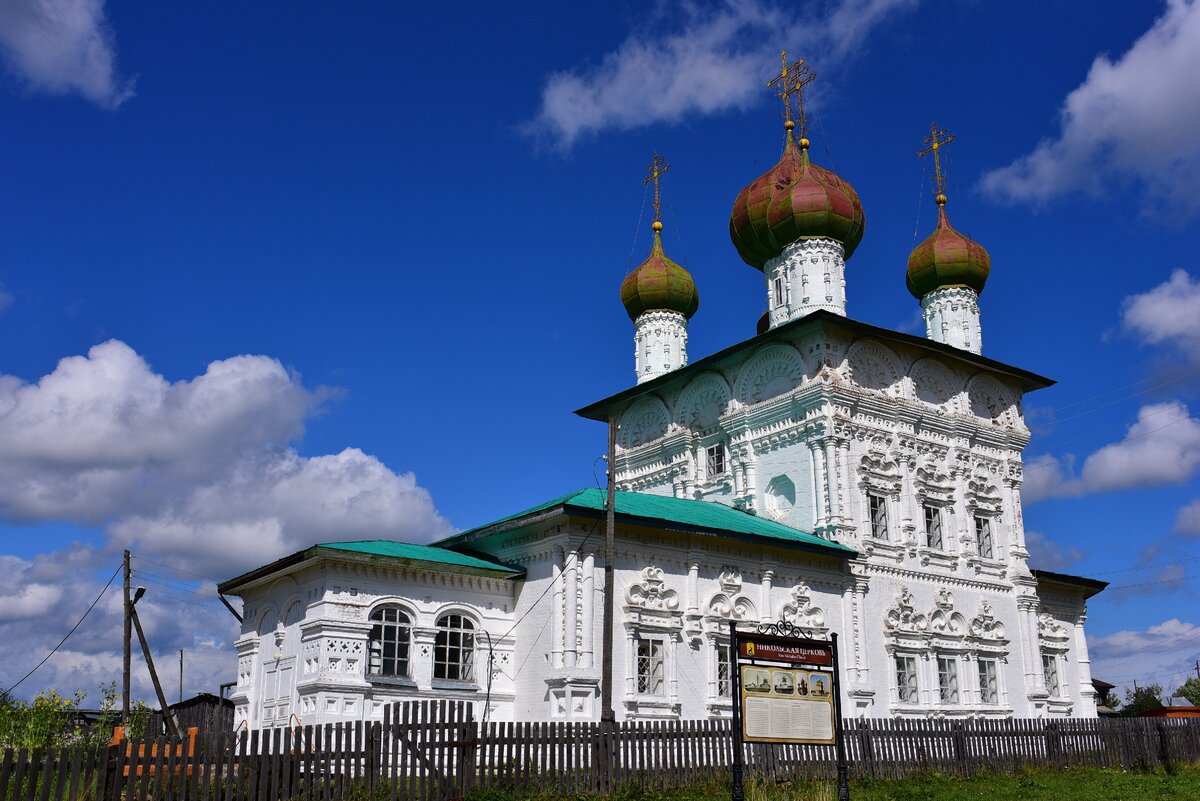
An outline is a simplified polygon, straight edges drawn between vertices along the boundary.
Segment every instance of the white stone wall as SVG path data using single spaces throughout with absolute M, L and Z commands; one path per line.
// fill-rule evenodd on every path
M 780 255 L 767 261 L 763 271 L 766 277 L 769 324 L 771 328 L 821 309 L 846 316 L 846 294 L 844 246 L 836 240 L 824 238 L 801 239 L 787 246 Z
M 514 640 L 503 635 L 511 628 L 516 600 L 514 583 L 476 577 L 406 571 L 367 571 L 332 565 L 322 570 L 311 568 L 244 592 L 244 624 L 236 646 L 239 655 L 238 684 L 234 690 L 235 722 L 245 721 L 252 727 L 267 727 L 299 721 L 304 725 L 380 718 L 385 703 L 404 698 L 483 698 L 489 661 L 488 635 L 492 638 L 492 719 L 511 719 L 513 694 L 511 675 Z M 413 620 L 409 678 L 367 677 L 369 613 L 382 604 L 397 604 Z M 433 679 L 432 662 L 437 619 L 449 612 L 463 613 L 475 624 L 474 681 L 458 683 Z

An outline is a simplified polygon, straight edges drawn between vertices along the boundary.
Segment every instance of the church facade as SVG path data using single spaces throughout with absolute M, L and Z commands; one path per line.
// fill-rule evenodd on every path
M 849 716 L 973 718 L 1096 716 L 1084 627 L 1087 600 L 1106 586 L 1101 581 L 1029 569 L 1021 509 L 1022 453 L 1031 436 L 1022 416 L 1022 397 L 1053 382 L 983 356 L 979 298 L 991 268 L 987 251 L 950 226 L 939 166 L 938 227 L 908 258 L 907 286 L 924 309 L 926 338 L 879 328 L 847 317 L 845 266 L 865 231 L 863 206 L 849 182 L 810 162 L 802 115 L 798 138 L 789 111 L 782 159 L 738 194 L 730 220 L 731 240 L 743 260 L 763 274 L 767 302 L 757 335 L 693 363 L 687 360 L 687 325 L 700 303 L 692 277 L 663 252 L 657 200 L 661 161 L 652 165 L 656 211 L 651 255 L 622 283 L 621 298 L 634 325 L 636 385 L 577 412 L 616 428 L 614 586 L 604 586 L 605 493 L 584 489 L 428 546 L 379 540 L 316 545 L 220 585 L 245 602 L 235 690 L 236 718 L 253 728 L 379 718 L 386 703 L 413 698 L 469 698 L 492 720 L 599 719 L 604 594 L 613 592 L 613 697 L 618 719 L 696 719 L 732 714 L 728 622 L 788 621 L 817 638 L 840 634 L 844 712 Z M 935 128 L 930 136 L 932 155 L 950 140 Z

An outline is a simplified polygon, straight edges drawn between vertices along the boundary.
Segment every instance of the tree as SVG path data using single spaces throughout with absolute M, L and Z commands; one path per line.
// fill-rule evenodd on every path
M 1151 684 L 1141 687 L 1125 690 L 1126 702 L 1120 713 L 1125 716 L 1133 717 L 1147 711 L 1163 707 L 1162 696 L 1163 688 L 1158 684 Z
M 1187 699 L 1192 706 L 1200 706 L 1200 678 L 1189 678 L 1175 691 L 1174 695 Z
M 1115 711 L 1121 706 L 1122 702 L 1120 698 L 1113 691 L 1113 687 L 1100 691 L 1096 698 L 1096 702 L 1099 707 L 1103 707 Z

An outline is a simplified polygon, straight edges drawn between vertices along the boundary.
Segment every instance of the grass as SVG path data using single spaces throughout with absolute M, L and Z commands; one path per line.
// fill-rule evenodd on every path
M 1111 769 L 1032 770 L 1012 775 L 983 775 L 967 778 L 931 774 L 901 779 L 880 779 L 851 782 L 851 801 L 1139 801 L 1146 799 L 1169 801 L 1195 801 L 1200 798 L 1200 765 L 1178 769 L 1172 773 L 1127 771 Z M 836 787 L 830 782 L 799 782 L 790 784 L 751 783 L 746 786 L 746 801 L 837 801 Z M 720 783 L 669 790 L 645 790 L 634 787 L 624 788 L 608 797 L 612 801 L 726 801 L 731 797 L 728 783 Z M 596 796 L 552 794 L 533 796 L 497 790 L 484 790 L 468 794 L 467 801 L 588 801 Z

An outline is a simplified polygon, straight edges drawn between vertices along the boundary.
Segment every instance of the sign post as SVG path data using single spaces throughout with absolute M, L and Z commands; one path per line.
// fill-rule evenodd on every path
M 835 746 L 836 751 L 839 801 L 849 801 L 848 774 L 842 728 L 836 633 L 828 641 L 803 637 L 804 632 L 788 623 L 760 624 L 755 632 L 738 632 L 736 622 L 730 621 L 731 666 L 733 670 L 733 725 L 732 800 L 744 800 L 744 773 L 743 754 L 745 742 L 818 744 Z

